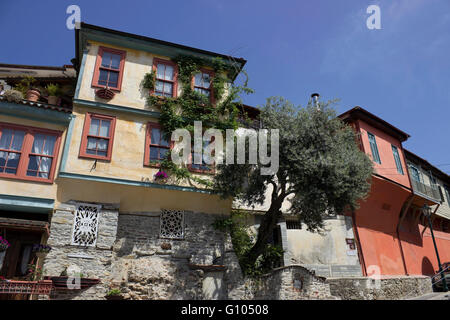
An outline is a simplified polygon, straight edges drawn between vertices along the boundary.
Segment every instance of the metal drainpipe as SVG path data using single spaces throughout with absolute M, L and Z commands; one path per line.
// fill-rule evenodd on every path
M 367 271 L 365 262 L 362 250 L 361 242 L 360 241 L 359 234 L 356 223 L 356 217 L 354 208 L 351 209 L 352 213 L 352 216 L 354 232 L 356 239 L 356 243 L 358 250 L 359 256 L 361 261 L 359 262 L 362 264 L 363 270 L 363 276 L 367 276 Z

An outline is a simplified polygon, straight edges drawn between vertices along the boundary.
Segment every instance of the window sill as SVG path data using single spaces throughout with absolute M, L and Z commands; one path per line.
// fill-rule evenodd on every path
M 101 160 L 106 162 L 110 162 L 111 161 L 111 157 L 106 157 L 93 155 L 81 154 L 80 153 L 79 158 L 95 160 Z
M 98 85 L 93 85 L 95 84 L 91 85 L 91 88 L 96 89 L 106 89 L 106 86 Z M 120 93 L 121 91 L 122 90 L 118 88 L 108 87 L 108 89 L 117 93 Z
M 19 177 L 15 175 L 11 174 L 0 173 L 0 178 L 4 178 L 9 179 L 22 181 L 29 182 L 38 182 L 48 184 L 53 184 L 54 178 L 50 179 L 35 177 L 26 176 L 24 177 Z
M 161 163 L 153 163 L 149 162 L 151 163 L 144 163 L 145 168 L 146 167 L 155 168 L 161 168 Z

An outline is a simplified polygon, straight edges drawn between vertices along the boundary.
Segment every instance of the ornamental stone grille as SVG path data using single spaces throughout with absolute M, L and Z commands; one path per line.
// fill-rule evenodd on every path
M 97 240 L 98 230 L 98 225 L 100 214 L 101 205 L 83 204 L 82 202 L 81 204 L 77 204 L 74 219 L 72 238 L 71 244 L 81 246 L 95 246 Z
M 160 220 L 160 238 L 179 239 L 184 239 L 184 211 L 178 210 L 167 210 L 163 209 L 161 213 Z

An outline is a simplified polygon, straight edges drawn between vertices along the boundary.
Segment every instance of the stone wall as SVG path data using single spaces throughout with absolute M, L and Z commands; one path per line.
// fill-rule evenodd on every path
M 235 300 L 305 300 L 328 299 L 337 299 L 331 295 L 329 284 L 327 284 L 325 278 L 315 276 L 314 273 L 300 266 L 291 265 L 293 266 L 281 267 L 273 270 L 272 272 L 257 279 L 242 279 L 242 277 L 236 281 L 230 281 L 230 286 L 234 286 L 229 293 L 229 298 Z
M 143 213 L 123 214 L 119 215 L 119 225 L 116 243 L 113 249 L 114 253 L 113 276 L 111 280 L 113 284 L 119 286 L 125 294 L 125 298 L 134 299 L 203 299 L 204 295 L 223 299 L 223 294 L 211 289 L 210 282 L 220 282 L 221 272 L 209 271 L 206 266 L 217 265 L 222 265 L 224 252 L 225 236 L 222 232 L 213 229 L 212 224 L 218 217 L 217 215 L 194 212 L 185 212 L 185 236 L 183 240 L 163 239 L 159 238 L 160 230 L 160 213 Z
M 101 214 L 98 225 L 98 237 L 95 247 L 84 247 L 71 245 L 71 241 L 76 201 L 60 205 L 54 212 L 51 225 L 51 233 L 48 243 L 53 248 L 45 259 L 44 268 L 46 276 L 59 276 L 65 269 L 82 273 L 84 278 L 100 279 L 102 283 L 83 290 L 59 290 L 54 292 L 51 299 L 104 299 L 106 293 L 113 288 L 120 288 L 126 299 L 224 299 L 227 293 L 222 289 L 222 278 L 225 267 L 210 268 L 211 265 L 219 266 L 223 265 L 225 245 L 231 242 L 224 233 L 213 229 L 212 224 L 219 215 L 196 212 L 184 211 L 184 239 L 164 239 L 160 237 L 160 212 L 123 213 L 119 214 L 117 206 L 102 204 Z
M 381 279 L 379 288 L 375 287 L 370 278 L 332 278 L 327 280 L 305 266 L 295 265 L 278 268 L 268 274 L 256 279 L 243 278 L 229 235 L 214 229 L 212 225 L 219 215 L 198 212 L 184 211 L 182 239 L 169 239 L 160 237 L 161 212 L 147 212 L 119 213 L 117 205 L 102 204 L 98 226 L 98 236 L 95 246 L 83 247 L 71 244 L 76 202 L 58 205 L 52 217 L 49 243 L 53 248 L 46 258 L 44 264 L 45 276 L 59 276 L 64 270 L 83 273 L 83 278 L 99 279 L 101 283 L 81 290 L 54 291 L 50 299 L 104 299 L 107 292 L 113 288 L 119 288 L 126 299 L 188 299 L 273 300 L 340 299 L 398 299 L 416 296 L 431 292 L 430 279 L 425 277 L 398 277 Z
M 82 273 L 84 278 L 100 279 L 100 284 L 81 290 L 59 290 L 52 293 L 51 299 L 103 299 L 108 291 L 113 288 L 120 288 L 125 299 L 292 299 L 314 299 L 330 297 L 329 285 L 321 278 L 301 266 L 293 266 L 277 269 L 257 280 L 244 279 L 236 256 L 233 249 L 229 235 L 214 229 L 212 225 L 219 215 L 188 211 L 184 211 L 184 239 L 165 239 L 160 237 L 161 212 L 148 212 L 118 213 L 118 205 L 102 204 L 98 226 L 98 237 L 95 247 L 84 247 L 72 245 L 71 240 L 76 202 L 72 202 L 59 205 L 52 218 L 51 235 L 48 242 L 53 248 L 46 258 L 44 268 L 47 276 L 58 276 L 65 270 Z
M 92 287 L 81 290 L 68 290 L 64 291 L 60 290 L 53 292 L 52 299 L 101 299 L 109 289 L 107 284 L 104 280 L 111 277 L 111 268 L 114 256 L 112 250 L 116 237 L 118 218 L 118 205 L 103 204 L 101 209 L 98 227 L 98 235 L 95 247 L 83 247 L 71 245 L 73 225 L 74 222 L 75 202 L 70 202 L 59 206 L 53 214 L 51 222 L 50 235 L 47 243 L 52 247 L 44 262 L 44 272 L 46 276 L 60 276 L 63 271 L 70 273 L 81 273 L 83 278 L 100 279 L 101 283 Z
M 350 278 L 332 278 L 326 279 L 330 286 L 331 294 L 345 300 L 400 300 L 423 295 L 432 292 L 431 279 L 425 276 L 383 276 L 378 280 L 366 277 Z

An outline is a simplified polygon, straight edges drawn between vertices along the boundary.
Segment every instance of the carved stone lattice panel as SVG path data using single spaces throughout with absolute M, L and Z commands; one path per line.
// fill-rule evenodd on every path
M 177 239 L 184 239 L 184 211 L 178 210 L 167 210 L 163 209 L 160 216 L 160 238 Z
M 72 238 L 71 244 L 81 246 L 95 246 L 97 240 L 98 230 L 98 221 L 99 223 L 101 205 L 83 204 L 77 204 L 74 219 Z

